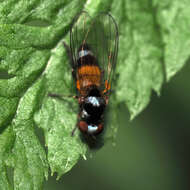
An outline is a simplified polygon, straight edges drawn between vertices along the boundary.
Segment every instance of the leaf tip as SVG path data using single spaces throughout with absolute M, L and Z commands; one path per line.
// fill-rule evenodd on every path
M 86 155 L 84 153 L 82 156 L 84 160 L 87 160 Z

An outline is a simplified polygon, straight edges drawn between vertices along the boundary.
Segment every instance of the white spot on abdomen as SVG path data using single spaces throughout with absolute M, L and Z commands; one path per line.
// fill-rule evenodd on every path
M 87 50 L 81 50 L 80 52 L 79 50 L 78 57 L 79 58 L 80 58 L 87 55 L 93 55 L 91 51 Z

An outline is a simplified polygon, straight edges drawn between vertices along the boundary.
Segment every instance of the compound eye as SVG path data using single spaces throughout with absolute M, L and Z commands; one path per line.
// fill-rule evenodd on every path
M 84 121 L 80 121 L 78 124 L 78 126 L 81 132 L 86 133 L 88 130 L 88 124 Z
M 100 134 L 103 130 L 104 128 L 102 123 L 101 122 L 98 126 L 98 129 L 97 134 Z

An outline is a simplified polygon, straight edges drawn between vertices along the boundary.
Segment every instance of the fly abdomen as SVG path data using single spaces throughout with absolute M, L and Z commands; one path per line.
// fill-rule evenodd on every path
M 77 88 L 83 96 L 85 93 L 87 88 L 91 87 L 89 86 L 94 86 L 99 87 L 101 82 L 101 71 L 97 63 L 97 61 L 93 54 L 88 45 L 84 45 L 80 47 L 78 51 L 77 70 Z

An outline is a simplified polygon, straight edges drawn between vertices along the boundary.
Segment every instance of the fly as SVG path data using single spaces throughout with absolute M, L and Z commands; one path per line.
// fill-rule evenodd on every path
M 75 80 L 76 84 L 76 88 L 79 106 L 79 112 L 78 117 L 77 126 L 81 132 L 85 140 L 91 147 L 95 145 L 98 137 L 104 130 L 104 114 L 106 107 L 108 104 L 109 98 L 111 91 L 111 84 L 115 70 L 118 51 L 118 28 L 116 22 L 112 16 L 108 13 L 100 13 L 92 19 L 87 12 L 82 12 L 75 18 L 73 26 L 70 31 L 70 46 L 73 63 L 72 68 L 73 72 L 73 76 Z
M 88 13 L 83 11 L 75 17 L 72 28 L 70 30 L 70 49 L 65 45 L 69 52 L 71 58 L 72 68 L 72 75 L 75 81 L 76 87 L 76 97 L 78 101 L 79 107 L 78 120 L 75 128 L 72 133 L 73 136 L 77 127 L 80 130 L 82 139 L 88 144 L 90 148 L 97 148 L 103 145 L 103 143 L 99 143 L 103 133 L 105 130 L 104 122 L 104 118 L 105 110 L 107 106 L 109 101 L 109 97 L 111 92 L 112 80 L 114 76 L 114 71 L 116 67 L 116 63 L 118 51 L 118 41 L 119 41 L 117 24 L 113 17 L 108 13 L 101 13 L 96 16 L 91 18 Z M 49 94 L 49 96 L 56 97 L 60 98 L 60 95 L 54 94 Z

